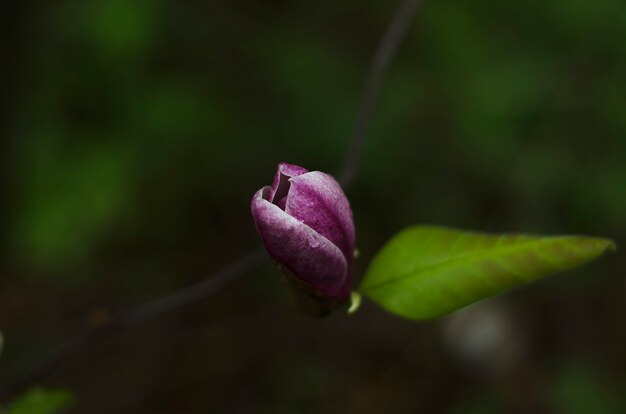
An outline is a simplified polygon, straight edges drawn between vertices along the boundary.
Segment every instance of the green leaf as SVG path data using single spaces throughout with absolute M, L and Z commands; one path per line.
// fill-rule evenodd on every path
M 39 387 L 35 387 L 20 396 L 9 405 L 9 414 L 58 414 L 64 412 L 75 402 L 75 398 L 70 391 L 61 389 L 46 389 Z
M 615 250 L 615 245 L 611 240 L 578 236 L 563 236 L 547 237 L 519 234 L 491 235 L 432 226 L 417 226 L 403 230 L 389 241 L 371 262 L 359 290 L 365 295 L 388 311 L 412 319 L 429 319 L 441 316 L 482 299 L 562 270 L 578 266 L 595 258 L 608 250 Z

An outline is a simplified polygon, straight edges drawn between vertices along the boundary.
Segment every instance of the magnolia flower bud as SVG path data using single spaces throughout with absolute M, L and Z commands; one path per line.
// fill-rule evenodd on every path
M 285 163 L 280 163 L 272 186 L 265 186 L 254 195 L 251 206 L 252 214 L 257 230 L 268 253 L 282 269 L 289 286 L 295 287 L 300 296 L 298 305 L 307 313 L 318 314 L 328 313 L 336 304 L 344 302 L 348 299 L 351 289 L 351 270 L 355 239 L 355 232 L 351 209 L 349 203 L 338 182 L 330 175 L 317 171 L 309 172 L 301 167 Z M 306 304 L 302 303 L 303 293 Z M 316 305 L 311 309 L 311 303 Z

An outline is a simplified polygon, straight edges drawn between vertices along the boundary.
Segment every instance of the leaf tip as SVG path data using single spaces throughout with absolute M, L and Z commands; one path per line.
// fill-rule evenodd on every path
M 617 251 L 618 249 L 617 244 L 611 239 L 601 238 L 598 238 L 594 239 L 589 239 L 595 241 L 595 246 L 597 246 L 597 250 L 599 254 L 603 254 L 609 252 L 613 253 Z

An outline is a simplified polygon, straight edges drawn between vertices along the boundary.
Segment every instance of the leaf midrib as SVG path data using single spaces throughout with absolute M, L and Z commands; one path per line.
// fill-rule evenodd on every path
M 563 241 L 577 237 L 573 236 L 567 236 L 565 237 L 559 237 L 545 238 L 537 240 L 530 240 L 508 246 L 496 247 L 499 251 L 494 254 L 492 250 L 486 249 L 479 252 L 471 253 L 457 257 L 454 259 L 441 262 L 416 269 L 396 277 L 388 279 L 382 282 L 371 285 L 360 289 L 362 292 L 369 290 L 388 284 L 396 282 L 400 279 L 403 279 L 416 273 L 420 273 L 427 270 L 434 269 L 459 262 L 459 261 L 475 259 L 491 254 L 495 256 L 499 256 L 519 248 L 534 244 L 539 245 L 550 242 L 560 241 L 559 240 Z M 531 246 L 532 250 L 538 246 Z M 543 257 L 542 260 L 546 261 Z

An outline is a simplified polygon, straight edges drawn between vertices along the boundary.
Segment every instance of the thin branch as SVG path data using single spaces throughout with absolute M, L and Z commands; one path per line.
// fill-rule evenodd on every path
M 142 304 L 119 313 L 100 325 L 86 330 L 68 341 L 49 357 L 24 375 L 0 390 L 0 401 L 6 402 L 41 381 L 78 353 L 98 343 L 112 334 L 145 321 L 154 319 L 207 298 L 262 264 L 266 256 L 262 249 L 257 249 L 196 284 L 176 291 L 164 297 Z M 404 0 L 396 12 L 373 58 L 368 76 L 365 82 L 362 96 L 357 114 L 354 131 L 351 137 L 345 161 L 340 174 L 340 180 L 344 186 L 349 186 L 353 181 L 358 171 L 358 166 L 363 150 L 365 138 L 386 71 L 398 48 L 400 42 L 407 32 L 420 0 Z
M 254 269 L 263 263 L 267 256 L 263 248 L 258 248 L 253 251 L 196 284 L 176 291 L 162 298 L 132 308 L 120 315 L 118 319 L 120 328 L 127 327 L 152 319 L 195 303 L 218 292 L 222 287 L 233 282 L 245 274 Z
M 365 81 L 352 135 L 350 141 L 343 168 L 339 175 L 339 180 L 345 188 L 351 185 L 357 175 L 365 144 L 367 134 L 375 109 L 386 72 L 397 51 L 402 40 L 406 35 L 418 8 L 422 4 L 422 0 L 403 0 L 390 23 L 387 30 L 378 47 L 371 62 L 369 72 Z
M 243 276 L 263 263 L 266 256 L 264 250 L 259 248 L 239 259 L 196 284 L 176 291 L 164 297 L 138 305 L 111 317 L 111 318 L 96 326 L 87 329 L 69 340 L 50 356 L 32 369 L 22 377 L 14 381 L 0 391 L 0 401 L 5 402 L 38 383 L 80 352 L 98 343 L 110 335 L 124 329 L 148 320 L 154 319 L 198 302 L 216 293 L 225 286 Z

